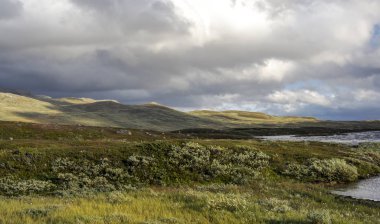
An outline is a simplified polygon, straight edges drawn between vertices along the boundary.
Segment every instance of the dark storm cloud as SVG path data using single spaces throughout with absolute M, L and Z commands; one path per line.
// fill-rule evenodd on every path
M 110 25 L 115 25 L 115 22 L 123 28 L 123 30 L 127 32 L 131 31 L 143 31 L 151 33 L 164 33 L 170 31 L 179 31 L 186 32 L 188 25 L 184 19 L 181 20 L 174 12 L 174 6 L 171 2 L 159 0 L 111 0 L 107 1 L 101 0 L 70 0 L 75 4 L 81 7 L 82 9 L 91 11 L 95 13 L 95 17 L 100 20 L 105 20 L 106 23 L 113 23 Z
M 181 108 L 238 109 L 249 109 L 281 114 L 297 114 L 301 113 L 329 118 L 347 112 L 347 117 L 353 117 L 354 111 L 360 112 L 370 108 L 377 112 L 380 104 L 380 84 L 378 60 L 380 51 L 376 46 L 379 36 L 376 30 L 380 20 L 380 3 L 371 0 L 359 1 L 336 1 L 222 0 L 216 4 L 213 0 L 176 1 L 166 0 L 63 0 L 52 4 L 50 0 L 0 1 L 0 87 L 20 89 L 55 96 L 82 96 L 100 98 L 113 98 L 125 103 L 139 103 L 154 101 Z M 363 116 L 373 117 L 374 115 L 362 112 Z

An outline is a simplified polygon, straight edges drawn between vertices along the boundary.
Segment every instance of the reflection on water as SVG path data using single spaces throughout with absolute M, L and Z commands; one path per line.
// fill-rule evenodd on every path
M 367 142 L 380 142 L 380 131 L 372 131 L 370 132 L 363 132 L 351 133 L 335 135 L 325 136 L 298 136 L 292 135 L 270 136 L 266 136 L 260 137 L 265 140 L 278 141 L 310 141 L 327 142 L 336 143 L 353 144 L 357 144 Z
M 378 177 L 373 178 L 365 180 L 364 180 L 346 189 L 344 189 L 333 191 L 333 193 L 340 195 L 352 197 L 358 199 L 364 199 L 376 201 L 380 201 L 380 176 Z

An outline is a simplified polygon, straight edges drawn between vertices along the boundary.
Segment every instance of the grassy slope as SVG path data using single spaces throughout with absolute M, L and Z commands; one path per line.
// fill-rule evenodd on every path
M 221 111 L 223 112 L 204 110 L 198 111 L 193 111 L 189 113 L 201 117 L 206 118 L 224 123 L 229 123 L 237 125 L 245 125 L 268 124 L 277 124 L 294 123 L 315 122 L 319 121 L 317 119 L 309 117 L 290 117 L 292 116 L 287 117 L 273 116 L 263 113 L 256 112 L 238 111 L 233 110 L 229 111 Z
M 0 93 L 0 120 L 5 121 L 14 121 L 57 124 L 67 124 L 69 125 L 78 124 L 90 126 L 111 127 L 117 127 L 166 131 L 185 129 L 204 128 L 213 129 L 263 127 L 287 127 L 291 128 L 302 127 L 320 127 L 354 129 L 380 129 L 380 122 L 339 122 L 319 121 L 313 118 L 307 117 L 285 117 L 271 116 L 263 113 L 239 111 L 226 111 L 222 112 L 208 111 L 195 111 L 187 113 L 177 111 L 167 107 L 156 104 L 134 105 L 124 105 L 112 100 L 97 101 L 89 98 L 66 98 L 54 99 L 47 97 L 34 97 L 24 96 L 8 93 Z
M 97 101 L 85 98 L 69 98 L 53 99 L 45 97 L 43 98 L 34 98 L 8 93 L 0 93 L 0 119 L 4 121 L 16 121 L 40 123 L 73 124 L 79 124 L 91 126 L 136 128 L 154 130 L 170 130 L 190 128 L 203 128 L 207 127 L 216 128 L 222 128 L 223 124 L 211 120 L 198 117 L 181 112 L 162 106 L 154 104 L 138 105 L 125 105 L 112 101 Z
M 87 196 L 65 197 L 48 195 L 11 197 L 0 196 L 0 223 L 160 223 L 198 223 L 202 224 L 217 223 L 313 223 L 306 218 L 315 212 L 328 213 L 335 223 L 379 223 L 379 204 L 335 196 L 327 192 L 332 185 L 318 184 L 296 180 L 280 174 L 285 164 L 294 161 L 301 162 L 311 158 L 327 159 L 332 158 L 353 159 L 362 161 L 369 159 L 361 148 L 352 149 L 348 146 L 333 144 L 319 143 L 270 142 L 250 140 L 197 140 L 198 143 L 205 145 L 216 145 L 229 148 L 238 145 L 246 145 L 270 155 L 270 167 L 261 177 L 246 185 L 234 185 L 219 183 L 193 183 L 170 186 L 147 186 L 141 189 L 107 193 L 95 193 Z M 1 176 L 12 174 L 24 178 L 46 178 L 45 172 L 50 172 L 47 165 L 58 157 L 64 157 L 94 160 L 106 157 L 116 166 L 130 155 L 146 150 L 135 145 L 143 139 L 148 143 L 163 139 L 158 133 L 152 132 L 148 135 L 145 131 L 132 130 L 132 135 L 125 133 L 119 134 L 121 129 L 49 125 L 41 125 L 5 122 L 0 122 L 0 165 Z M 370 171 L 364 166 L 358 166 L 359 173 L 363 178 Z M 167 135 L 168 139 L 177 137 Z M 172 143 L 179 140 L 167 140 Z M 379 172 L 379 168 L 371 172 Z M 375 145 L 378 154 L 379 147 Z M 10 135 L 14 140 L 9 140 Z

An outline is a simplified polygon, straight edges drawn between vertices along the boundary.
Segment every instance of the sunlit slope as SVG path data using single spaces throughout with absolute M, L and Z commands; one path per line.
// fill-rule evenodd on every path
M 269 124 L 281 124 L 302 123 L 317 122 L 318 120 L 314 118 L 310 117 L 281 116 L 272 116 L 264 113 L 256 112 L 238 111 L 234 110 L 228 111 L 223 111 L 219 112 L 217 111 L 203 110 L 198 111 L 194 111 L 190 112 L 190 114 L 215 121 L 225 123 L 232 125 L 246 125 Z
M 184 113 L 167 107 L 155 104 L 133 105 L 125 105 L 111 101 L 105 101 L 103 102 L 98 102 L 89 104 L 73 105 L 64 108 L 67 113 L 77 113 L 92 114 L 108 120 L 110 124 L 115 124 L 113 126 L 143 129 L 162 130 L 174 130 L 192 128 L 223 128 L 222 124 L 218 122 Z
M 114 101 L 97 101 L 92 99 L 82 98 L 68 98 L 54 99 L 47 97 L 36 97 L 36 98 L 7 93 L 0 93 L 0 120 L 7 121 L 16 121 L 40 123 L 73 124 L 78 124 L 92 126 L 102 126 L 132 128 L 156 130 L 165 131 L 192 128 L 221 128 L 225 127 L 221 123 L 174 110 L 170 108 L 155 104 L 137 105 L 124 105 Z
M 87 98 L 62 98 L 56 99 L 45 96 L 25 96 L 9 93 L 0 93 L 0 120 L 7 121 L 20 121 L 25 122 L 63 124 L 111 127 L 115 127 L 169 131 L 182 129 L 203 128 L 221 129 L 226 128 L 257 127 L 265 125 L 275 126 L 282 125 L 296 125 L 315 124 L 320 123 L 315 118 L 305 117 L 281 117 L 268 115 L 263 113 L 240 111 L 225 111 L 221 112 L 213 111 L 195 111 L 187 113 L 178 111 L 155 103 L 140 105 L 125 105 L 116 101 L 106 100 L 101 101 Z
M 43 101 L 29 97 L 18 95 L 10 93 L 0 93 L 0 119 L 4 121 L 13 121 L 32 122 L 36 122 L 39 120 L 43 121 L 38 117 L 43 115 L 44 119 L 49 119 L 50 115 L 52 117 L 59 115 L 61 113 L 58 108 L 54 105 L 48 102 Z

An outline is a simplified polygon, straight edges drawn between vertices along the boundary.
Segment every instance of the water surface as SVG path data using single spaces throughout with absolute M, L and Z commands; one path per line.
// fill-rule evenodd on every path
M 339 143 L 355 145 L 362 143 L 373 143 L 380 142 L 380 131 L 372 131 L 370 132 L 360 132 L 343 134 L 326 136 L 297 136 L 293 135 L 271 136 L 266 136 L 262 137 L 262 139 L 274 141 L 313 141 L 320 142 Z M 380 201 L 380 176 L 368 179 L 349 186 L 345 188 L 333 191 L 333 193 L 344 196 L 347 196 L 358 199 L 363 199 L 375 201 Z
M 309 141 L 326 142 L 335 143 L 352 144 L 356 144 L 369 142 L 373 143 L 378 142 L 380 143 L 380 131 L 372 131 L 368 132 L 360 132 L 341 134 L 325 136 L 302 136 L 290 135 L 270 136 L 266 136 L 260 137 L 265 140 L 278 141 Z
M 347 196 L 358 199 L 365 199 L 380 202 L 380 176 L 379 176 L 377 177 L 376 177 L 361 181 L 354 185 L 348 187 L 344 189 L 341 189 L 333 191 L 333 193 L 344 196 Z

